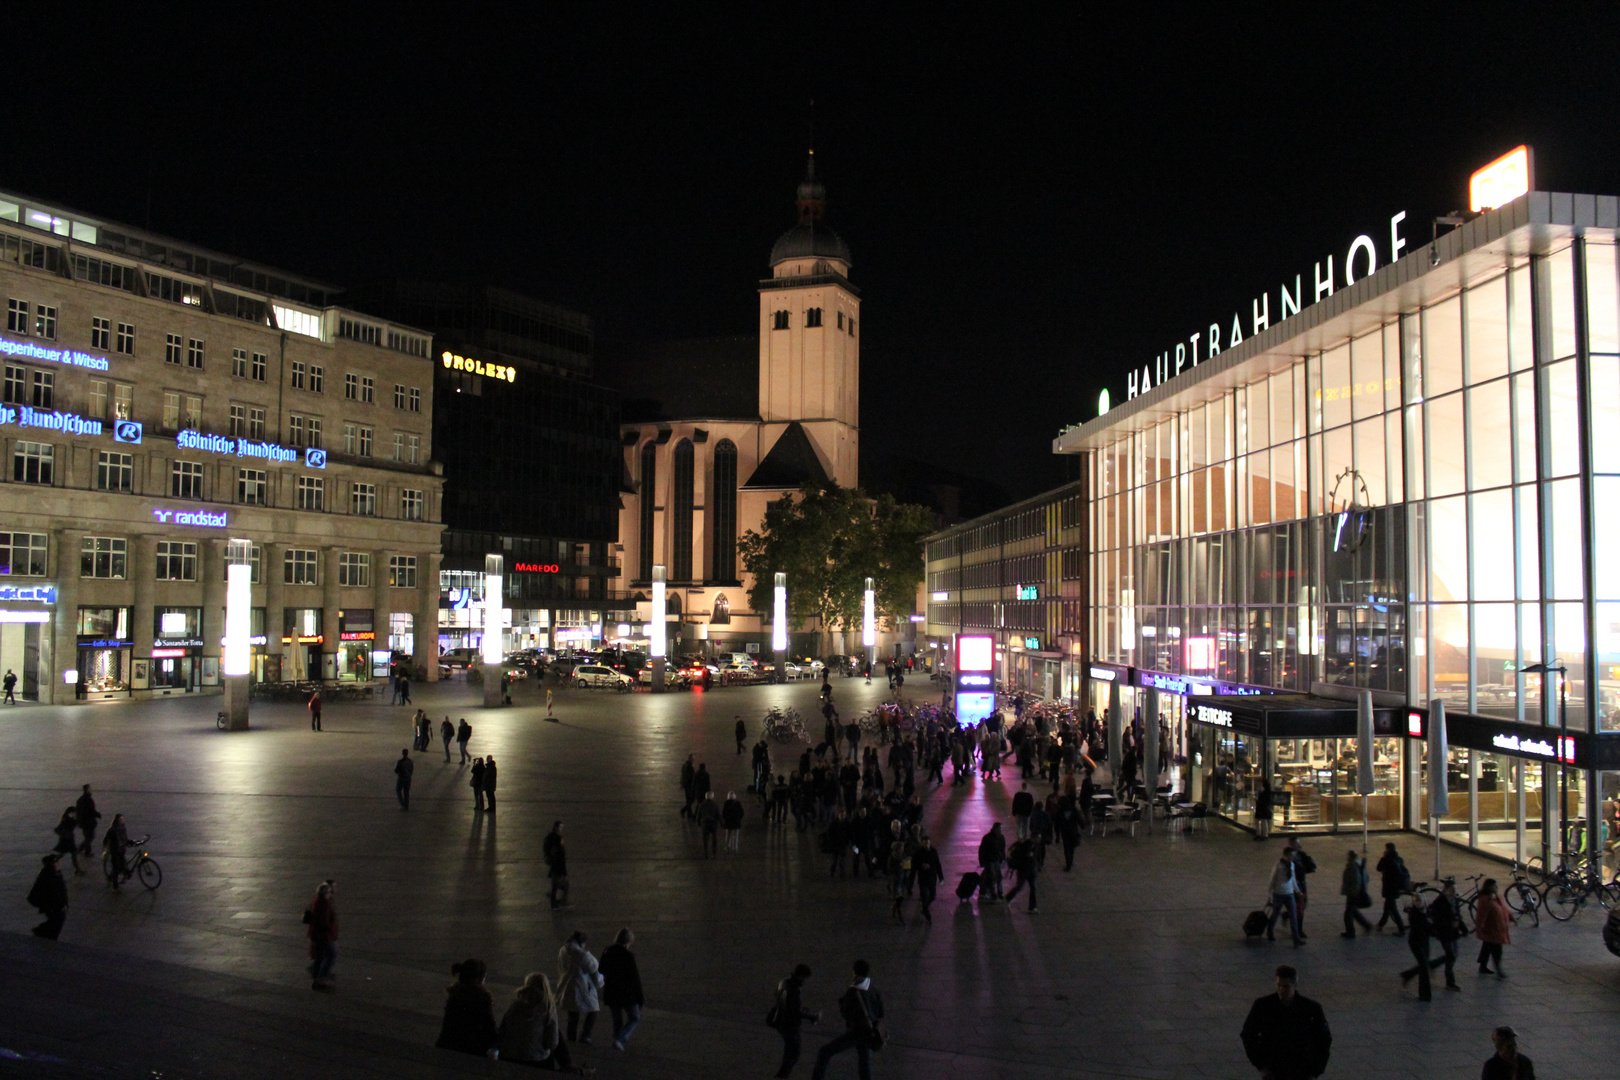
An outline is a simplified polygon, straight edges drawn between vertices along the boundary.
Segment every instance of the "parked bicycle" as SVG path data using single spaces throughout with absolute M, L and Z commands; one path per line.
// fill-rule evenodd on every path
M 136 840 L 127 841 L 125 845 L 125 870 L 116 879 L 111 849 L 103 852 L 103 870 L 107 880 L 115 885 L 119 885 L 133 878 L 138 878 L 143 886 L 149 890 L 154 890 L 162 884 L 162 870 L 144 847 L 150 839 L 148 835 Z M 129 855 L 131 851 L 138 852 L 132 859 Z
M 1588 858 L 1584 858 L 1549 874 L 1544 896 L 1548 911 L 1557 921 L 1568 921 L 1583 907 L 1588 899 L 1595 899 L 1605 911 L 1620 908 L 1620 881 L 1606 883 L 1603 878 L 1601 862 Z
M 766 738 L 781 742 L 802 741 L 807 743 L 811 741 L 802 717 L 797 710 L 790 707 L 786 709 L 773 706 L 766 713 L 763 719 L 763 732 Z

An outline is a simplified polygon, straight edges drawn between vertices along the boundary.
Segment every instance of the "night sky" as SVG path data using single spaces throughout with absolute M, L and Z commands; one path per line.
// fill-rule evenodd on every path
M 1469 6 L 1319 5 L 1207 9 L 1121 5 L 1136 18 L 1097 19 L 1092 6 L 955 8 L 714 4 L 677 17 L 661 6 L 142 6 L 131 10 L 63 5 L 15 30 L 4 100 L 0 185 L 342 285 L 390 276 L 489 281 L 559 302 L 596 318 L 601 352 L 620 342 L 754 332 L 757 282 L 774 238 L 793 223 L 793 189 L 803 172 L 812 97 L 819 172 L 829 188 L 829 221 L 850 243 L 863 300 L 862 443 L 996 482 L 1019 498 L 1066 478 L 1049 442 L 1062 426 L 1094 416 L 1098 388 L 1123 398 L 1125 373 L 1202 328 L 1294 278 L 1365 231 L 1386 258 L 1389 216 L 1404 209 L 1409 250 L 1428 240 L 1432 218 L 1464 205 L 1468 172 L 1524 141 L 1534 146 L 1540 189 L 1620 193 L 1615 9 Z

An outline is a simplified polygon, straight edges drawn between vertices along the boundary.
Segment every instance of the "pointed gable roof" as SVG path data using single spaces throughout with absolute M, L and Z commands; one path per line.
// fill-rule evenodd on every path
M 796 488 L 805 483 L 825 484 L 830 480 L 807 434 L 799 422 L 790 423 L 742 487 L 749 488 Z

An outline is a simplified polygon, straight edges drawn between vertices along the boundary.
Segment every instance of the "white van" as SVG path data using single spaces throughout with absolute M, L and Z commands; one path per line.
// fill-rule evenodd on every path
M 752 669 L 757 667 L 758 665 L 752 654 L 744 652 L 719 653 L 717 659 L 721 668 L 730 665 L 745 669 Z

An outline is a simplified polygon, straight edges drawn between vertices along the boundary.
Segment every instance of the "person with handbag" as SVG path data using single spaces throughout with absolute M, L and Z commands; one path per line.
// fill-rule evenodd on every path
M 812 1080 L 824 1080 L 831 1059 L 850 1048 L 856 1050 L 859 1080 L 871 1080 L 871 1053 L 881 1049 L 885 1040 L 880 1024 L 884 1014 L 881 997 L 870 980 L 870 965 L 862 958 L 853 963 L 853 980 L 839 1001 L 839 1008 L 846 1025 L 846 1032 L 827 1043 L 819 1051 L 812 1074 Z
M 1341 880 L 1341 895 L 1345 898 L 1343 938 L 1354 939 L 1356 935 L 1355 927 L 1358 922 L 1364 931 L 1371 935 L 1373 929 L 1370 921 L 1361 911 L 1371 906 L 1371 899 L 1368 893 L 1369 880 L 1365 862 L 1353 849 L 1348 852 Z
M 775 1076 L 781 1080 L 788 1078 L 801 1053 L 801 1029 L 803 1022 L 818 1023 L 821 1014 L 804 1009 L 801 990 L 813 971 L 806 965 L 800 962 L 791 974 L 779 983 L 774 1004 L 767 1017 L 767 1023 L 781 1035 L 783 1042 L 783 1055 L 781 1065 Z

